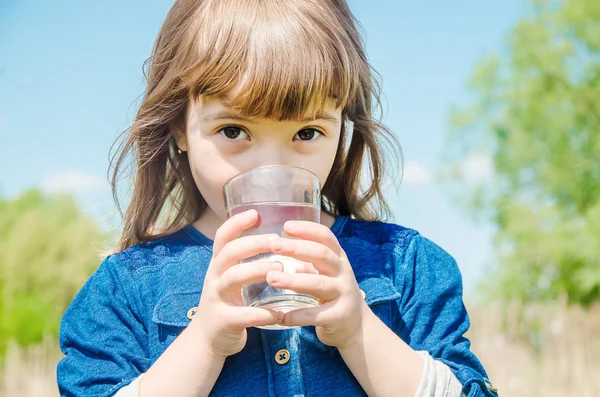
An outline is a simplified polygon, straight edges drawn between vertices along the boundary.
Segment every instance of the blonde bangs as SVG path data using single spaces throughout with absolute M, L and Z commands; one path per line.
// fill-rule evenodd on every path
M 228 3 L 227 8 L 236 10 L 235 14 L 222 9 L 223 2 L 206 2 L 206 7 L 199 9 L 193 42 L 196 50 L 195 63 L 190 66 L 184 80 L 192 99 L 202 95 L 221 97 L 230 106 L 249 116 L 286 120 L 302 118 L 308 114 L 314 116 L 321 111 L 328 100 L 333 100 L 337 108 L 344 108 L 354 101 L 359 88 L 360 60 L 358 54 L 348 52 L 352 47 L 333 13 L 309 7 L 303 9 L 301 2 L 275 0 L 265 1 L 238 1 Z

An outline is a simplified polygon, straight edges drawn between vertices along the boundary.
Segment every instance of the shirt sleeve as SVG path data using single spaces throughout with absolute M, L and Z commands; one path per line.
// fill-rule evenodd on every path
M 491 384 L 481 363 L 470 349 L 470 342 L 464 335 L 470 326 L 469 318 L 462 299 L 462 278 L 455 260 L 441 248 L 426 238 L 416 234 L 412 239 L 404 253 L 402 265 L 396 268 L 396 283 L 402 291 L 400 307 L 403 334 L 399 335 L 415 350 L 426 351 L 435 359 L 446 365 L 462 385 L 462 391 L 468 397 L 497 397 L 496 390 Z
M 60 337 L 60 347 L 65 357 L 57 365 L 57 379 L 60 396 L 95 397 L 112 396 L 121 388 L 137 378 L 149 367 L 147 330 L 140 320 L 138 303 L 129 272 L 116 256 L 108 256 L 78 293 L 66 311 L 61 322 Z

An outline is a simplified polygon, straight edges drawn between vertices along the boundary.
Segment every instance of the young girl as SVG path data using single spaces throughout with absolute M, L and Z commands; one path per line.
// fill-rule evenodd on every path
M 62 320 L 60 342 L 64 356 L 57 368 L 60 393 L 64 396 L 360 396 L 497 396 L 464 335 L 470 323 L 462 301 L 461 275 L 452 257 L 414 230 L 378 221 L 387 208 L 382 196 L 383 142 L 392 142 L 388 130 L 373 119 L 373 107 L 378 101 L 378 92 L 354 18 L 345 0 L 178 0 L 167 15 L 149 61 L 147 89 L 136 118 L 116 160 L 113 189 L 130 153 L 134 155 L 135 177 L 118 253 L 108 256 L 71 303 Z M 322 181 L 322 224 L 296 221 L 285 224 L 285 233 L 294 239 L 264 235 L 239 237 L 260 219 L 255 210 L 226 219 L 222 195 L 223 183 L 238 173 L 267 164 L 293 165 L 313 171 Z M 265 280 L 271 285 L 319 297 L 320 306 L 283 313 L 242 305 L 240 287 Z M 239 264 L 240 260 L 268 251 L 312 263 L 317 272 L 285 274 L 280 263 L 260 262 Z M 279 323 L 293 328 L 276 332 L 255 327 Z M 370 179 L 360 180 L 364 158 L 368 163 Z

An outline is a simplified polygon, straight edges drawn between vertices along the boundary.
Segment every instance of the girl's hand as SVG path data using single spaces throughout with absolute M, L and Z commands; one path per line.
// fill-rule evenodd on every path
M 313 264 L 319 274 L 300 273 L 292 274 L 276 271 L 270 272 L 267 276 L 267 282 L 274 287 L 291 290 L 311 295 L 320 300 L 320 306 L 313 308 L 295 310 L 285 314 L 285 318 L 280 324 L 292 326 L 316 326 L 316 332 L 320 341 L 326 345 L 342 348 L 349 346 L 359 338 L 363 322 L 369 315 L 374 315 L 367 306 L 345 253 L 334 235 L 328 227 L 313 222 L 291 221 L 285 224 L 284 230 L 287 235 L 297 239 L 283 239 L 270 241 L 272 252 L 291 257 Z
M 194 328 L 198 336 L 198 342 L 204 344 L 212 355 L 223 358 L 237 353 L 244 348 L 247 338 L 246 327 L 272 325 L 282 321 L 284 317 L 283 313 L 260 308 L 246 307 L 241 296 L 241 287 L 246 284 L 264 282 L 268 273 L 272 271 L 283 271 L 283 265 L 278 262 L 252 262 L 239 264 L 240 260 L 271 251 L 271 242 L 281 239 L 276 235 L 257 235 L 240 237 L 244 231 L 254 226 L 258 219 L 258 214 L 254 209 L 231 217 L 217 230 L 213 250 L 213 257 L 206 273 L 202 294 L 197 310 L 189 327 Z M 301 270 L 315 272 L 314 268 Z

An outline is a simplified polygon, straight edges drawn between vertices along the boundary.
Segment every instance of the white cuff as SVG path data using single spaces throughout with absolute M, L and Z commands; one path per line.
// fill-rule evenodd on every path
M 466 395 L 462 391 L 462 385 L 451 371 L 449 367 L 440 361 L 434 359 L 425 351 L 416 351 L 424 359 L 424 371 L 418 388 L 415 397 L 462 397 Z
M 142 377 L 145 374 L 142 374 L 132 381 L 132 382 L 118 390 L 113 396 L 114 397 L 139 397 L 139 387 L 140 381 Z

